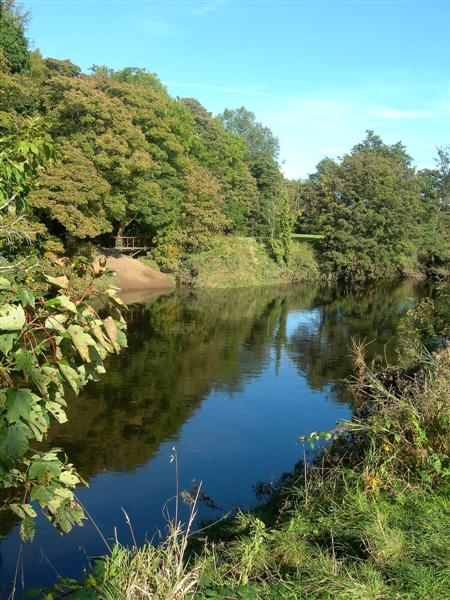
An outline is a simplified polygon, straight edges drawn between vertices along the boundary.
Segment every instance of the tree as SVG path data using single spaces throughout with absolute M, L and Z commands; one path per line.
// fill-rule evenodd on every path
M 81 68 L 73 63 L 69 59 L 64 60 L 60 60 L 49 57 L 43 60 L 46 68 L 50 74 L 58 75 L 68 77 L 76 77 L 80 76 L 81 72 Z
M 280 262 L 287 261 L 289 257 L 291 232 L 295 219 L 288 198 L 283 176 L 280 171 L 277 161 L 279 153 L 279 144 L 278 140 L 269 129 L 256 121 L 255 115 L 243 107 L 239 109 L 226 109 L 220 117 L 227 131 L 240 136 L 245 141 L 247 149 L 246 156 L 246 161 L 255 180 L 258 191 L 258 197 L 253 201 L 248 218 L 248 228 L 250 233 L 265 243 L 275 259 Z
M 370 130 L 366 138 L 339 162 L 327 158 L 319 163 L 316 173 L 310 176 L 307 186 L 307 193 L 321 232 L 325 235 L 322 244 L 322 256 L 326 269 L 339 277 L 356 280 L 389 277 L 417 268 L 420 231 L 420 193 L 417 178 L 409 157 L 401 144 L 387 145 Z
M 254 114 L 243 107 L 236 109 L 225 109 L 221 116 L 221 118 L 226 130 L 240 136 L 246 141 L 248 156 L 250 160 L 261 157 L 266 157 L 275 161 L 279 158 L 279 141 L 273 134 L 270 129 L 257 122 Z
M 35 186 L 37 177 L 44 169 L 46 164 L 54 160 L 53 147 L 49 143 L 38 121 L 29 121 L 23 131 L 21 135 L 11 135 L 0 139 L 0 249 L 3 260 L 24 253 L 29 254 L 31 244 L 36 242 L 37 237 L 45 231 L 43 225 L 33 220 L 29 221 L 30 216 L 26 200 L 29 194 Z
M 419 248 L 420 258 L 425 267 L 437 274 L 441 268 L 448 264 L 450 256 L 450 148 L 441 147 L 437 149 L 436 168 L 419 171 L 418 177 L 421 194 L 421 240 Z
M 12 73 L 22 73 L 28 69 L 30 60 L 28 46 L 28 41 L 25 35 L 25 27 L 26 15 L 19 10 L 16 6 L 14 0 L 0 0 L 0 47 Z
M 245 140 L 233 133 L 226 131 L 220 118 L 215 118 L 196 100 L 192 98 L 184 98 L 180 101 L 188 108 L 194 118 L 196 130 L 198 134 L 193 151 L 200 163 L 207 166 L 208 170 L 213 173 L 220 186 L 221 193 L 224 199 L 224 211 L 227 218 L 227 232 L 247 233 L 250 225 L 249 216 L 253 205 L 259 200 L 255 180 L 246 161 L 247 147 Z
M 442 208 L 447 211 L 450 210 L 450 146 L 437 148 L 436 169 L 437 173 L 436 182 L 439 194 L 439 197 Z

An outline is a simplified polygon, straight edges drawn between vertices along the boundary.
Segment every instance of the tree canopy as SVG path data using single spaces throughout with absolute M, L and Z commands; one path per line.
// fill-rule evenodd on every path
M 12 74 L 24 72 L 28 69 L 30 62 L 30 58 L 28 48 L 28 41 L 25 35 L 25 24 L 26 16 L 16 6 L 12 0 L 0 0 L 0 51 Z
M 317 169 L 301 187 L 303 210 L 302 219 L 311 226 L 311 222 L 323 234 L 322 257 L 325 269 L 341 277 L 354 280 L 377 279 L 414 271 L 423 263 L 448 260 L 448 244 L 443 237 L 442 218 L 449 211 L 443 200 L 443 183 L 445 176 L 438 170 L 426 173 L 422 172 L 417 173 L 410 158 L 401 144 L 386 145 L 373 131 L 367 131 L 367 137 L 338 162 L 325 157 L 319 164 Z
M 116 71 L 104 65 L 93 65 L 88 75 L 68 59 L 44 58 L 38 50 L 30 52 L 25 34 L 26 16 L 17 9 L 13 0 L 0 1 L 0 136 L 8 137 L 22 131 L 32 119 L 40 121 L 42 131 L 53 144 L 57 158 L 48 166 L 29 195 L 29 223 L 34 223 L 33 241 L 41 247 L 63 248 L 86 241 L 110 246 L 112 235 L 142 235 L 149 239 L 151 254 L 163 270 L 176 271 L 190 254 L 209 249 L 214 235 L 251 235 L 264 244 L 274 260 L 286 264 L 290 259 L 292 229 L 323 235 L 319 258 L 326 274 L 347 279 L 379 278 L 412 272 L 416 269 L 438 269 L 448 261 L 450 165 L 449 148 L 439 148 L 436 168 L 417 171 L 402 144 L 387 145 L 372 131 L 340 160 L 324 158 L 305 182 L 286 182 L 279 165 L 279 139 L 245 107 L 224 110 L 221 115 L 214 116 L 194 98 L 172 98 L 156 75 L 145 69 L 130 66 Z

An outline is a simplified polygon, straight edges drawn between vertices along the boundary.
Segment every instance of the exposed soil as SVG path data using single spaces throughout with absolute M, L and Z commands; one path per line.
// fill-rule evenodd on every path
M 107 266 L 116 273 L 118 281 L 118 287 L 120 287 L 122 292 L 134 291 L 157 290 L 166 290 L 174 287 L 174 283 L 164 274 L 144 264 L 138 260 L 114 251 L 106 253 L 107 261 Z

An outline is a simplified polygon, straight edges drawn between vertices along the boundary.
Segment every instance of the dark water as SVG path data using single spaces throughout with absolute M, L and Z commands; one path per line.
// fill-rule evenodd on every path
M 175 494 L 175 469 L 170 460 L 173 445 L 178 451 L 181 489 L 190 489 L 193 480 L 203 483 L 203 489 L 224 511 L 236 506 L 249 507 L 255 504 L 254 484 L 260 481 L 270 482 L 291 469 L 303 453 L 297 437 L 312 430 L 332 428 L 338 419 L 350 417 L 349 397 L 341 380 L 351 372 L 350 346 L 352 337 L 370 341 L 369 353 L 394 357 L 398 320 L 413 298 L 429 294 L 425 288 L 407 282 L 395 286 L 347 291 L 304 286 L 209 293 L 173 293 L 133 307 L 128 314 L 130 349 L 108 361 L 106 376 L 69 404 L 69 424 L 54 427 L 47 445 L 62 447 L 90 485 L 77 494 L 107 539 L 113 539 L 115 527 L 122 543 L 131 543 L 121 506 L 128 512 L 138 541 L 154 534 L 156 527 L 164 529 L 163 504 Z M 90 556 L 105 552 L 105 547 L 92 522 L 62 537 L 41 518 L 34 542 L 24 547 L 20 566 L 26 586 L 49 585 L 55 578 L 55 571 L 65 576 L 79 576 Z M 7 595 L 16 565 L 19 548 L 18 526 L 13 517 L 3 515 L 0 521 L 0 577 L 2 593 Z M 202 515 L 209 518 L 221 513 L 201 506 Z M 166 506 L 173 516 L 173 501 Z

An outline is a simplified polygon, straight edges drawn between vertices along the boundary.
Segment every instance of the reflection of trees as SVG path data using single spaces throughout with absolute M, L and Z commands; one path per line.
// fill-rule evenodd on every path
M 70 401 L 68 409 L 69 422 L 64 425 L 54 424 L 45 445 L 62 447 L 84 477 L 89 478 L 103 470 L 129 470 L 152 459 L 163 441 L 176 439 L 184 423 L 199 407 L 202 401 L 212 389 L 238 392 L 246 383 L 260 374 L 272 359 L 278 365 L 284 352 L 295 363 L 313 389 L 323 389 L 329 385 L 338 399 L 345 400 L 344 385 L 338 381 L 352 371 L 349 350 L 352 337 L 374 340 L 370 347 L 371 355 L 384 353 L 384 345 L 393 338 L 400 311 L 406 307 L 406 299 L 418 293 L 416 288 L 403 286 L 347 291 L 307 286 L 210 292 L 178 292 L 150 300 L 145 309 L 134 307 L 128 331 L 129 349 L 108 361 L 106 374 L 98 383 L 90 384 L 82 397 Z M 302 320 L 289 337 L 286 329 L 289 313 L 307 311 L 311 321 Z M 14 524 L 14 517 L 5 514 L 0 521 L 0 533 L 6 533 Z
M 106 375 L 99 382 L 90 385 L 81 398 L 72 400 L 68 408 L 69 424 L 52 426 L 47 444 L 62 447 L 83 475 L 89 477 L 104 469 L 113 470 L 131 469 L 152 459 L 162 441 L 176 439 L 182 426 L 212 389 L 225 389 L 232 393 L 240 390 L 245 382 L 257 376 L 269 362 L 271 346 L 279 336 L 280 316 L 288 312 L 290 304 L 309 304 L 316 292 L 300 293 L 293 288 L 277 288 L 213 293 L 176 293 L 151 301 L 144 312 L 135 309 L 128 333 L 129 349 L 108 361 Z
M 411 282 L 399 284 L 347 290 L 332 288 L 322 289 L 315 300 L 317 311 L 314 319 L 310 322 L 300 324 L 288 343 L 288 354 L 308 380 L 309 385 L 313 388 L 321 390 L 330 385 L 337 399 L 345 401 L 349 399 L 346 387 L 342 380 L 352 373 L 352 360 L 351 353 L 352 339 L 369 343 L 367 347 L 367 356 L 369 360 L 378 356 L 388 360 L 395 360 L 395 333 L 401 315 L 408 305 L 408 299 L 424 292 L 419 287 Z

